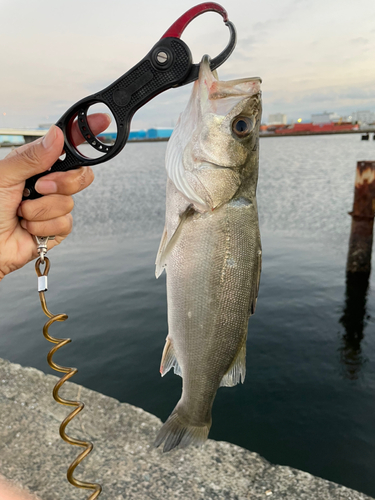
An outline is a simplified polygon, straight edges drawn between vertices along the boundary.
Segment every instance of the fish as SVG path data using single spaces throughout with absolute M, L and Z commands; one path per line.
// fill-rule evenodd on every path
M 233 386 L 245 379 L 246 343 L 249 317 L 255 312 L 260 279 L 262 254 L 256 195 L 259 161 L 259 130 L 262 110 L 261 97 L 261 79 L 257 77 L 223 81 L 210 68 L 210 58 L 206 54 L 201 61 L 199 75 L 186 108 L 180 116 L 168 144 L 166 154 L 167 185 L 165 226 L 156 260 L 156 278 L 166 269 L 168 316 L 168 334 L 162 356 L 160 370 L 162 377 L 171 369 L 182 378 L 182 395 L 175 408 L 158 433 L 154 444 L 157 448 L 164 443 L 163 452 L 191 445 L 201 446 L 206 440 L 212 423 L 212 406 L 219 386 Z

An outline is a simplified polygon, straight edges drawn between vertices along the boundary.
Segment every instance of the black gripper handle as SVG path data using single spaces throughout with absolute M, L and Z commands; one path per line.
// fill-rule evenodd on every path
M 129 133 L 131 119 L 136 111 L 155 96 L 172 87 L 177 86 L 185 80 L 192 66 L 192 60 L 191 53 L 187 45 L 181 40 L 177 38 L 162 38 L 140 62 L 112 84 L 100 92 L 84 98 L 71 107 L 60 119 L 56 124 L 64 132 L 64 159 L 60 159 L 47 171 L 32 177 L 26 181 L 23 200 L 34 199 L 42 196 L 35 189 L 35 183 L 39 178 L 52 172 L 72 170 L 84 166 L 90 166 L 102 163 L 109 160 L 118 154 L 125 146 Z M 117 137 L 114 145 L 110 146 L 99 141 L 91 131 L 87 121 L 87 112 L 90 106 L 97 103 L 103 103 L 108 106 L 116 121 L 117 129 Z M 101 157 L 93 159 L 85 157 L 78 151 L 73 143 L 71 135 L 72 124 L 76 118 L 83 137 L 93 148 L 104 153 Z

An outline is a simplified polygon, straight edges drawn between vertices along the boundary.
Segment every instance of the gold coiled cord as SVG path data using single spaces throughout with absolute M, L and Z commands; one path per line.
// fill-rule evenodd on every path
M 49 333 L 49 329 L 52 324 L 56 322 L 62 322 L 69 318 L 66 314 L 60 314 L 54 315 L 48 309 L 44 291 L 39 290 L 39 295 L 42 308 L 44 313 L 49 319 L 45 324 L 43 328 L 43 336 L 50 342 L 56 344 L 49 352 L 47 358 L 48 363 L 51 368 L 57 371 L 65 374 L 56 384 L 53 390 L 53 397 L 57 403 L 75 408 L 63 421 L 60 426 L 60 436 L 67 443 L 85 448 L 82 452 L 70 465 L 67 472 L 67 480 L 74 486 L 78 488 L 94 490 L 87 500 L 93 500 L 99 497 L 102 490 L 101 484 L 85 482 L 76 479 L 73 475 L 76 468 L 91 452 L 93 448 L 93 444 L 91 442 L 79 440 L 71 437 L 66 434 L 66 427 L 72 420 L 77 415 L 83 410 L 84 406 L 82 402 L 63 399 L 59 394 L 60 389 L 64 383 L 76 374 L 78 370 L 75 368 L 64 367 L 57 364 L 53 361 L 53 355 L 62 347 L 71 342 L 71 339 L 61 339 L 52 337 Z M 50 268 L 50 262 L 48 258 L 43 255 L 43 263 L 41 258 L 37 258 L 35 268 L 38 278 L 47 278 Z M 44 272 L 40 269 L 44 263 Z

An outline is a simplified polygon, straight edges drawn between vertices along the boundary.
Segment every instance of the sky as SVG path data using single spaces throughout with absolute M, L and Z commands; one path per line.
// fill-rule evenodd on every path
M 141 60 L 175 20 L 199 1 L 181 0 L 104 0 L 0 0 L 1 23 L 0 38 L 0 127 L 36 127 L 42 123 L 54 123 L 76 101 L 107 86 Z M 375 0 L 221 0 L 237 30 L 238 40 L 234 53 L 219 69 L 219 78 L 225 80 L 259 75 L 263 81 L 263 122 L 272 113 L 285 113 L 289 121 L 298 119 L 309 120 L 312 113 L 332 111 L 344 116 L 358 110 L 375 110 Z M 199 62 L 204 53 L 214 57 L 226 46 L 230 33 L 219 14 L 205 13 L 190 24 L 182 37 L 191 49 L 195 62 Z M 191 91 L 189 85 L 165 92 L 146 104 L 133 118 L 132 129 L 173 126 L 186 104 Z

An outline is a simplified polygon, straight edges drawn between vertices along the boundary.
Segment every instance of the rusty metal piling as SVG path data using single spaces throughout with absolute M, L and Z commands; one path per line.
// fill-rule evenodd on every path
M 352 221 L 348 255 L 346 273 L 370 273 L 371 269 L 371 259 L 373 239 L 373 231 L 375 207 L 375 161 L 361 161 L 357 163 L 354 197 L 353 211 L 348 214 L 352 216 Z

